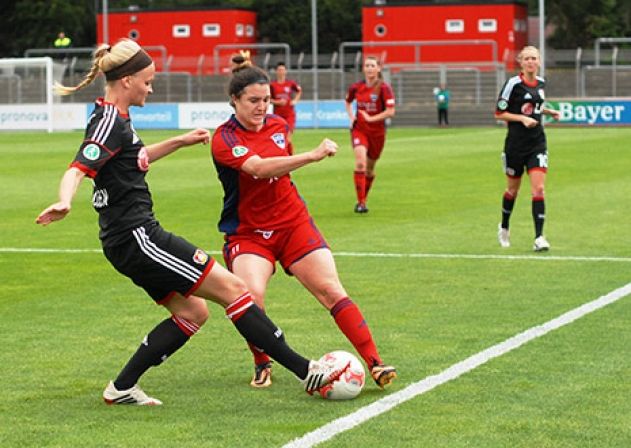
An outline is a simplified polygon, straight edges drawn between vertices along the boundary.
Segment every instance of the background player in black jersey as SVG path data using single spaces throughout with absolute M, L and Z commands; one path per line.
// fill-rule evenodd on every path
M 160 364 L 185 344 L 207 320 L 208 312 L 204 298 L 220 304 L 241 334 L 251 343 L 262 349 L 302 380 L 306 390 L 310 392 L 331 381 L 340 372 L 334 372 L 332 366 L 311 361 L 294 352 L 285 342 L 282 331 L 255 305 L 243 281 L 217 263 L 202 250 L 183 239 L 162 229 L 153 215 L 151 196 L 144 178 L 151 163 L 183 147 L 199 143 L 209 143 L 210 135 L 206 129 L 199 129 L 146 147 L 134 131 L 129 115 L 129 106 L 143 106 L 152 89 L 155 67 L 149 55 L 134 41 L 125 39 L 112 46 L 102 45 L 95 52 L 92 68 L 84 80 L 75 87 L 56 86 L 59 94 L 70 94 L 88 85 L 103 71 L 106 80 L 105 97 L 98 99 L 85 133 L 85 137 L 73 162 L 63 176 L 59 191 L 59 200 L 41 212 L 35 222 L 44 225 L 62 219 L 70 212 L 72 200 L 80 183 L 86 175 L 94 181 L 93 205 L 99 214 L 100 237 L 105 256 L 117 270 L 127 276 L 170 312 L 171 316 L 160 323 L 149 333 L 115 380 L 110 382 L 103 393 L 104 400 L 109 404 L 161 405 L 160 400 L 147 396 L 136 383 L 150 367 Z
M 544 251 L 549 249 L 550 245 L 542 233 L 545 217 L 544 186 L 548 163 L 546 136 L 542 124 L 542 114 L 549 115 L 558 121 L 560 112 L 544 107 L 545 96 L 544 92 L 545 80 L 537 75 L 540 65 L 539 50 L 531 45 L 522 49 L 518 56 L 522 69 L 520 74 L 509 79 L 502 88 L 497 103 L 495 117 L 508 123 L 508 131 L 502 156 L 505 173 L 507 177 L 507 187 L 503 196 L 502 209 L 502 220 L 498 229 L 498 240 L 502 247 L 510 247 L 509 221 L 520 186 L 523 173 L 525 168 L 530 178 L 532 198 L 532 213 L 535 231 L 534 251 Z

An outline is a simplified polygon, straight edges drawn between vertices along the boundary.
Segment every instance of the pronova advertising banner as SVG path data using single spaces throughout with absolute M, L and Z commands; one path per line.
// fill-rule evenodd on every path
M 561 114 L 559 121 L 557 122 L 546 116 L 546 123 L 553 123 L 561 125 L 588 126 L 612 126 L 631 125 L 631 98 L 618 99 L 613 98 L 611 99 L 579 99 L 557 100 L 547 101 L 547 105 L 551 108 L 558 110 Z
M 0 130 L 46 130 L 49 125 L 49 117 L 47 104 L 18 105 L 12 104 L 10 105 L 0 105 Z M 87 121 L 85 104 L 81 104 L 63 103 L 64 104 L 54 104 L 52 108 L 52 124 L 53 130 L 63 130 L 80 129 L 85 128 Z
M 191 103 L 183 103 L 179 105 L 179 117 L 180 127 L 183 129 L 203 128 L 214 129 L 228 120 L 234 111 L 227 101 L 223 102 Z

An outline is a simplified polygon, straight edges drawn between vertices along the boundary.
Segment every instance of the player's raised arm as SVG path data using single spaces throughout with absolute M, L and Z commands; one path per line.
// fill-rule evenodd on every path
M 36 219 L 36 224 L 46 225 L 64 218 L 70 212 L 72 201 L 81 182 L 85 176 L 84 172 L 74 167 L 70 167 L 64 174 L 60 183 L 59 192 L 59 201 L 49 206 L 40 213 Z
M 250 157 L 242 166 L 243 171 L 258 178 L 271 178 L 285 175 L 308 164 L 320 161 L 327 157 L 334 156 L 337 152 L 338 144 L 326 137 L 318 146 L 310 151 L 290 156 L 283 156 L 264 158 L 257 156 Z

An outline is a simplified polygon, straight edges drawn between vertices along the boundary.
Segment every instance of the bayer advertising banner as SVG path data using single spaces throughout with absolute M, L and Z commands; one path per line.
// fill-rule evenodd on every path
M 558 122 L 553 121 L 551 118 L 546 116 L 546 123 L 557 123 L 561 125 L 588 126 L 600 126 L 631 125 L 631 99 L 600 99 L 598 100 L 568 100 L 546 101 L 550 108 L 560 111 L 561 116 Z

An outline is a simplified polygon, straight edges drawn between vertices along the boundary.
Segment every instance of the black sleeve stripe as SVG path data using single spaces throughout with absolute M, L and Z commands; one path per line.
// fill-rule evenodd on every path
M 102 118 L 96 126 L 95 130 L 90 139 L 102 145 L 105 145 L 105 141 L 106 142 L 115 123 L 118 112 L 115 106 L 109 104 L 104 106 L 104 110 Z
M 514 87 L 521 82 L 521 80 L 519 76 L 514 76 L 507 81 L 502 91 L 501 90 L 500 98 L 507 100 L 509 99 L 511 94 Z

